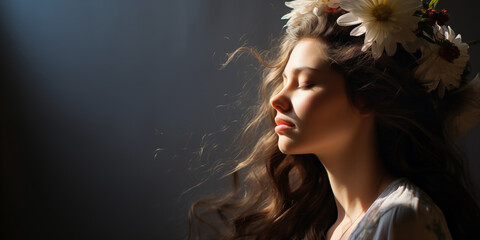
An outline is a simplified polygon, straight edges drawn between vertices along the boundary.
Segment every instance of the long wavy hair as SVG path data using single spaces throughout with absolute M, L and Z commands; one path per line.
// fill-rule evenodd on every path
M 393 57 L 383 56 L 375 61 L 370 52 L 362 52 L 363 37 L 350 37 L 351 27 L 341 27 L 336 24 L 336 20 L 344 11 L 329 13 L 325 24 L 319 24 L 319 20 L 315 15 L 307 16 L 297 25 L 289 27 L 276 45 L 266 54 L 261 54 L 251 48 L 241 47 L 231 54 L 225 65 L 241 52 L 249 51 L 265 66 L 259 90 L 259 103 L 239 134 L 240 138 L 235 140 L 239 148 L 233 160 L 235 167 L 227 173 L 233 180 L 230 190 L 217 198 L 205 199 L 195 202 L 189 212 L 190 228 L 188 238 L 227 239 L 324 239 L 327 231 L 336 219 L 336 207 L 326 171 L 320 160 L 314 154 L 285 155 L 277 148 L 278 137 L 274 130 L 275 111 L 269 102 L 270 97 L 282 89 L 282 74 L 293 48 L 300 39 L 308 37 L 321 39 L 326 43 L 331 66 L 344 75 L 347 95 L 351 103 L 359 109 L 374 112 L 376 132 L 380 157 L 388 172 L 396 177 L 405 177 L 425 191 L 442 210 L 454 239 L 473 239 L 480 225 L 480 211 L 477 191 L 468 173 L 466 157 L 454 141 L 448 127 L 459 106 L 478 100 L 472 99 L 473 93 L 463 88 L 447 92 L 443 99 L 437 97 L 436 91 L 428 93 L 413 75 L 416 55 L 399 48 Z M 467 83 L 464 73 L 462 85 Z

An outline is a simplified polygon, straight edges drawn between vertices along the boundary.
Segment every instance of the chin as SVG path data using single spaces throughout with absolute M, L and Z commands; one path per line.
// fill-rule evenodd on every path
M 288 150 L 288 148 L 287 148 L 283 145 L 279 143 L 278 146 L 278 148 L 280 151 L 281 152 L 284 154 L 290 154 Z
M 282 153 L 287 155 L 290 154 L 288 151 L 283 148 L 279 146 L 278 149 L 279 147 L 280 152 L 282 152 Z
M 288 155 L 297 154 L 302 154 L 302 152 L 299 152 L 296 146 L 292 142 L 288 142 L 282 141 L 280 140 L 278 143 L 278 147 L 280 151 L 284 154 Z

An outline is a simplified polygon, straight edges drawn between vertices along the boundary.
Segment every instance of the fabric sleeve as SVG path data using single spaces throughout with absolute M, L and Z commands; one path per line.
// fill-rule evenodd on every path
M 451 240 L 451 237 L 443 215 L 439 209 L 430 209 L 428 208 L 422 211 L 416 210 L 410 206 L 404 205 L 396 205 L 384 210 L 377 222 L 377 226 L 369 235 L 368 239 L 404 240 Z

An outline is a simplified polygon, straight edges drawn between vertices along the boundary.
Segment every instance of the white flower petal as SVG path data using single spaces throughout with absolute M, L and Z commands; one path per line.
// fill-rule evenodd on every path
M 345 10 L 350 11 L 353 9 L 356 9 L 360 7 L 362 7 L 358 5 L 363 3 L 360 3 L 360 1 L 357 1 L 343 0 L 340 3 L 340 7 Z M 365 4 L 364 2 L 363 4 Z
M 365 41 L 370 42 L 375 41 L 373 40 L 377 39 L 379 29 L 377 28 L 371 28 L 370 31 L 368 31 L 366 32 Z M 364 25 L 367 29 L 369 28 L 371 24 L 361 24 Z
M 460 86 L 461 75 L 462 75 L 466 67 L 466 65 L 469 59 L 468 50 L 468 45 L 461 42 L 461 37 L 456 36 L 453 40 L 454 32 L 450 27 L 444 27 L 434 26 L 435 32 L 434 34 L 443 36 L 441 39 L 452 42 L 458 49 L 460 53 L 459 57 L 453 60 L 453 62 L 448 61 L 439 55 L 440 48 L 439 44 L 425 43 L 422 49 L 422 57 L 418 60 L 419 64 L 416 70 L 415 75 L 421 83 L 430 89 L 433 87 L 438 89 L 438 94 L 440 98 L 444 97 L 446 91 L 451 90 Z M 434 85 L 431 83 L 438 83 Z
M 351 36 L 359 36 L 365 33 L 365 39 L 362 51 L 368 48 L 365 43 L 373 42 L 372 47 L 372 53 L 376 59 L 382 55 L 385 49 L 389 55 L 393 55 L 396 51 L 397 43 L 413 42 L 416 37 L 412 32 L 417 29 L 420 19 L 414 15 L 415 11 L 422 9 L 421 1 L 417 0 L 341 0 L 340 7 L 350 12 L 338 18 L 337 24 L 341 26 L 349 26 L 361 23 L 361 27 L 357 27 L 351 31 Z M 373 14 L 374 10 L 381 6 L 389 7 L 392 11 L 387 19 L 377 19 L 377 16 Z M 409 48 L 414 50 L 414 47 Z
M 362 25 L 360 25 L 356 27 L 351 31 L 350 35 L 353 36 L 359 36 L 365 33 L 366 31 L 366 27 Z
M 397 47 L 397 43 L 392 41 L 389 41 L 385 43 L 385 49 L 386 51 L 388 56 L 393 56 L 395 54 Z
M 380 58 L 383 53 L 384 46 L 385 45 L 374 42 L 372 45 L 372 52 L 374 59 L 376 59 Z
M 283 15 L 281 19 L 283 20 L 290 19 L 292 17 L 292 13 L 288 13 L 288 14 Z
M 325 10 L 330 1 L 324 0 L 295 0 L 293 1 L 285 2 L 285 5 L 290 8 L 292 8 L 291 12 L 283 16 L 282 19 L 290 19 L 285 26 L 291 26 L 296 24 L 297 22 L 302 20 L 302 16 L 308 14 L 314 14 L 320 18 L 324 18 L 326 14 L 327 14 Z
M 358 18 L 358 17 L 351 13 L 347 13 L 341 16 L 337 19 L 337 24 L 341 26 L 349 26 L 358 24 L 362 23 L 361 19 Z
M 373 43 L 374 42 L 364 42 L 364 45 L 363 45 L 361 50 L 364 52 L 368 50 L 370 48 Z

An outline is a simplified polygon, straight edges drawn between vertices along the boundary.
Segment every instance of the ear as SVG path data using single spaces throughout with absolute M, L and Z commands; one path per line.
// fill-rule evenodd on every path
M 374 115 L 374 110 L 370 108 L 366 105 L 365 101 L 361 98 L 357 96 L 355 99 L 356 102 L 358 106 L 356 109 L 361 117 L 366 117 L 366 118 L 375 116 Z

